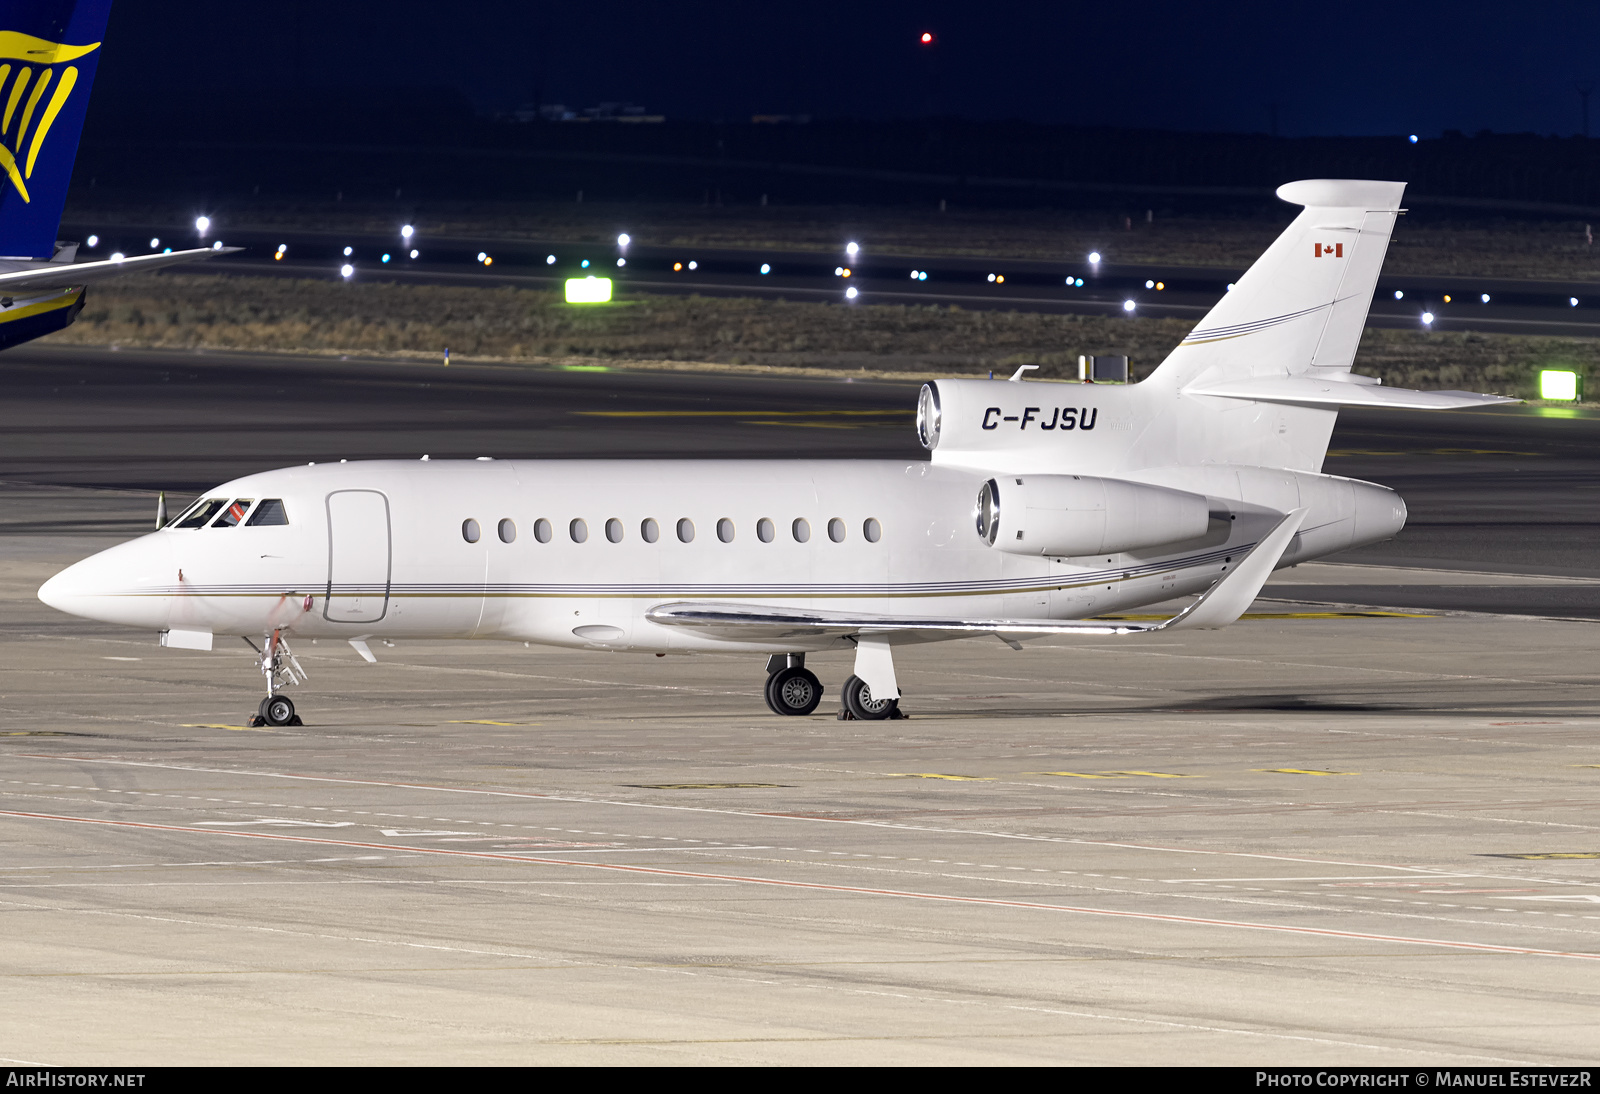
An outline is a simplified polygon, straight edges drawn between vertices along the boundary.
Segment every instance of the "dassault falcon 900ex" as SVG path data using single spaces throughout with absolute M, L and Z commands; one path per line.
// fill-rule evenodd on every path
M 79 243 L 56 240 L 109 14 L 111 0 L 0 0 L 0 197 L 0 350 L 65 328 L 76 319 L 84 304 L 86 285 L 131 272 L 147 271 L 238 250 L 221 246 L 129 256 L 118 253 L 105 260 L 76 262 Z
M 899 695 L 892 653 L 898 645 L 986 635 L 1014 644 L 1049 635 L 1110 635 L 1225 626 L 1240 617 L 1273 569 L 1395 536 L 1407 517 L 1403 501 L 1386 487 L 1320 473 L 1339 406 L 1454 408 L 1506 401 L 1490 395 L 1394 390 L 1349 371 L 1405 185 L 1383 181 L 1311 180 L 1283 185 L 1278 196 L 1305 209 L 1148 379 L 1126 386 L 946 379 L 923 386 L 916 421 L 928 461 L 373 461 L 304 466 L 251 475 L 216 487 L 165 528 L 82 561 L 51 578 L 38 592 L 45 603 L 79 616 L 158 631 L 165 646 L 210 650 L 216 635 L 257 637 L 268 692 L 255 717 L 269 725 L 293 723 L 294 705 L 279 689 L 304 677 L 288 646 L 291 638 L 343 638 L 370 660 L 369 638 L 490 638 L 619 651 L 738 651 L 767 655 L 766 704 L 779 715 L 810 714 L 823 689 L 804 661 L 808 651 L 854 650 L 854 671 L 843 686 L 843 709 L 859 719 L 895 717 Z M 1089 617 L 1199 593 L 1199 600 L 1163 622 L 1102 621 Z

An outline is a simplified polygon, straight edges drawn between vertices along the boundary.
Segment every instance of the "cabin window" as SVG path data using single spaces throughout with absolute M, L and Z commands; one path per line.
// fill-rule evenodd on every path
M 869 542 L 876 543 L 881 539 L 881 526 L 879 521 L 875 518 L 869 518 L 864 522 L 863 529 L 863 534 L 865 539 Z
M 588 530 L 586 521 L 581 518 L 574 518 L 569 525 L 569 534 L 572 541 L 580 544 L 586 542 L 588 537 Z
M 219 528 L 229 528 L 238 526 L 242 521 L 253 503 L 253 499 L 236 499 L 224 507 L 220 516 L 213 522 L 212 527 Z
M 611 518 L 606 521 L 605 526 L 605 534 L 608 541 L 612 543 L 621 543 L 624 531 L 622 522 L 616 518 Z
M 792 536 L 795 541 L 801 543 L 805 543 L 809 541 L 811 534 L 809 522 L 803 518 L 798 518 L 793 521 L 792 528 Z
M 732 543 L 735 537 L 735 526 L 733 521 L 728 518 L 720 518 L 717 523 L 716 527 L 719 540 L 724 543 Z
M 641 538 L 648 543 L 654 543 L 658 541 L 659 537 L 659 526 L 657 521 L 653 518 L 647 518 L 642 521 L 640 530 Z
M 226 499 L 207 499 L 198 503 L 184 516 L 178 521 L 176 526 L 180 528 L 201 528 L 225 505 Z
M 843 542 L 846 537 L 846 526 L 842 519 L 836 517 L 829 520 L 828 525 L 828 533 L 829 537 L 833 542 L 838 543 Z
M 259 503 L 246 522 L 246 526 L 252 527 L 263 526 L 280 526 L 289 524 L 284 503 L 281 499 L 265 499 Z
M 553 536 L 553 529 L 550 521 L 544 518 L 538 518 L 534 525 L 534 534 L 536 541 L 542 544 L 550 542 Z
M 775 537 L 775 526 L 772 520 L 768 518 L 761 518 L 757 523 L 756 529 L 758 538 L 762 543 L 772 543 Z
M 469 543 L 477 543 L 481 536 L 481 531 L 479 522 L 474 519 L 469 518 L 464 521 L 462 525 L 462 534 L 465 541 Z
M 685 544 L 693 541 L 695 534 L 695 528 L 693 522 L 688 518 L 682 518 L 677 522 L 676 531 L 678 539 Z
M 506 518 L 499 521 L 498 528 L 498 534 L 501 541 L 508 544 L 512 543 L 516 540 L 517 531 L 515 523 L 510 518 Z

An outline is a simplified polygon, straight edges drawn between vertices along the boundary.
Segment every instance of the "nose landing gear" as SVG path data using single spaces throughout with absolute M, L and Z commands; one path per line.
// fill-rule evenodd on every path
M 267 680 L 268 696 L 259 703 L 257 714 L 250 721 L 251 727 L 270 726 L 299 726 L 304 724 L 296 714 L 292 699 L 276 693 L 281 686 L 297 685 L 306 679 L 307 675 L 289 648 L 284 630 L 280 628 L 270 631 L 260 652 L 259 668 Z

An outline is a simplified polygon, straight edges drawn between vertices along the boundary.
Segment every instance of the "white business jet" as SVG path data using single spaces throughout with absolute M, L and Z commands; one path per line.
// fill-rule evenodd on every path
M 843 711 L 862 720 L 897 716 L 896 645 L 991 635 L 1012 645 L 1050 635 L 1126 635 L 1229 625 L 1248 607 L 1273 569 L 1393 537 L 1405 523 L 1405 504 L 1386 487 L 1320 473 L 1339 405 L 1454 409 L 1508 401 L 1491 395 L 1395 390 L 1349 372 L 1405 186 L 1389 181 L 1308 180 L 1284 185 L 1277 194 L 1305 210 L 1147 380 L 1126 386 L 941 379 L 922 388 L 916 424 L 928 461 L 383 461 L 309 465 L 247 476 L 215 488 L 165 528 L 77 563 L 49 580 L 38 593 L 45 603 L 78 616 L 158 631 L 165 646 L 209 650 L 217 635 L 257 637 L 268 692 L 256 715 L 266 725 L 297 724 L 293 703 L 279 689 L 303 679 L 289 639 L 342 638 L 371 661 L 371 638 L 487 638 L 616 651 L 767 653 L 766 704 L 779 715 L 807 715 L 818 707 L 824 688 L 804 663 L 807 652 L 854 650 L 854 671 L 843 687 Z M 1106 621 L 1092 617 L 1198 593 L 1190 607 L 1163 622 Z

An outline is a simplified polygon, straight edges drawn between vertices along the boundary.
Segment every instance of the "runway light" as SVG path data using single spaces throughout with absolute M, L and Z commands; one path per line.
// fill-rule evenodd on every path
M 921 271 L 919 275 L 919 280 L 926 281 L 928 277 L 927 271 Z
M 381 262 L 385 264 L 389 263 L 391 260 L 391 255 L 385 252 L 381 257 Z
M 1084 287 L 1084 280 L 1081 278 L 1077 278 L 1075 281 L 1075 287 Z
M 847 255 L 853 259 L 859 252 L 859 245 L 855 242 L 849 242 L 845 248 Z
M 1164 282 L 1157 281 L 1155 287 L 1157 291 L 1164 291 Z
M 110 255 L 110 261 L 115 262 L 122 262 L 125 256 L 120 252 L 115 252 Z
M 171 247 L 167 247 L 162 250 L 162 254 L 169 254 L 173 251 Z M 220 249 L 220 244 L 216 245 L 216 249 Z
M 414 226 L 407 224 L 400 229 L 400 234 L 403 240 L 409 242 L 414 234 Z
M 1005 280 L 1004 275 L 996 275 L 995 280 L 996 284 L 1003 284 Z
M 409 253 L 409 258 L 413 259 L 413 260 L 419 257 L 419 251 L 416 249 L 412 249 Z
M 195 221 L 195 229 L 202 237 L 208 232 L 211 225 L 210 217 L 205 216 L 199 216 Z
M 1235 286 L 1235 283 L 1228 283 L 1226 287 L 1226 291 L 1230 292 L 1234 290 Z
M 1401 300 L 1405 297 L 1403 291 L 1396 290 L 1393 295 L 1395 300 Z
M 1542 370 L 1539 374 L 1539 397 L 1544 400 L 1557 401 L 1576 401 L 1579 397 L 1578 375 L 1575 371 L 1561 370 Z
M 1447 294 L 1443 296 L 1443 303 L 1450 303 L 1452 298 Z
M 1481 303 L 1485 304 L 1489 303 L 1491 298 L 1490 294 L 1485 293 L 1481 295 L 1480 299 Z
M 616 262 L 617 267 L 622 267 L 626 265 L 626 259 L 619 257 Z
M 585 269 L 589 268 L 590 264 L 590 260 L 585 259 L 580 262 L 580 267 Z
M 1424 312 L 1421 316 L 1421 322 L 1426 326 L 1431 325 L 1435 318 L 1433 312 Z
M 608 303 L 612 297 L 612 283 L 609 278 L 588 277 L 567 279 L 565 283 L 565 298 L 568 303 Z
M 1147 280 L 1145 284 L 1146 289 L 1153 289 L 1155 286 L 1155 282 L 1152 280 Z
M 1129 299 L 1124 301 L 1122 306 L 1124 311 L 1128 313 L 1131 313 L 1135 311 L 1136 305 L 1135 301 Z
M 682 271 L 683 269 L 683 264 L 680 262 L 675 262 L 672 267 L 675 272 Z
M 990 273 L 987 277 L 988 282 L 993 283 L 996 279 L 996 275 Z
M 1417 135 L 1413 134 L 1408 137 L 1409 143 L 1414 144 L 1418 143 L 1419 139 Z
M 353 248 L 347 245 L 343 250 L 344 256 L 348 257 L 353 254 Z
M 87 247 L 93 248 L 98 245 L 99 240 L 98 235 L 90 235 L 87 240 Z
M 924 32 L 919 36 L 919 41 L 924 45 L 931 45 L 934 40 L 934 35 L 930 32 Z
M 1569 300 L 1569 306 L 1574 307 L 1579 306 L 1579 299 L 1576 297 L 1570 297 Z
M 771 267 L 769 264 L 763 263 L 758 271 L 762 275 L 768 275 L 771 271 Z M 695 265 L 691 262 L 691 270 Z
M 1088 256 L 1088 262 L 1092 265 L 1098 265 L 1101 261 L 1101 253 L 1097 252 L 1091 252 Z
M 546 261 L 547 265 L 551 265 L 555 264 L 556 260 L 556 256 L 552 254 L 547 255 Z
M 844 274 L 844 267 L 836 267 L 834 273 L 835 277 L 842 277 Z
M 621 233 L 617 238 L 617 245 L 623 248 L 627 247 L 631 242 L 631 237 L 626 233 Z
M 354 270 L 353 265 L 347 263 L 341 266 L 340 270 L 341 276 L 347 279 L 353 276 Z
M 213 242 L 212 249 L 219 252 L 223 247 L 223 242 L 220 240 Z M 170 248 L 166 248 L 166 252 L 170 252 Z
M 280 243 L 277 248 L 276 251 L 277 254 L 281 255 L 287 251 L 287 245 Z
M 842 277 L 849 278 L 852 274 L 852 270 L 849 268 L 844 268 L 842 272 Z
M 149 246 L 152 250 L 160 246 L 160 242 L 159 238 L 152 238 L 150 241 Z
M 919 280 L 919 271 L 913 269 L 910 273 L 910 278 L 913 280 Z
M 476 260 L 481 263 L 488 257 L 486 252 L 479 251 L 476 256 Z M 345 253 L 348 255 L 351 251 L 347 248 Z
M 845 295 L 848 300 L 852 300 L 856 299 L 858 292 L 855 287 L 851 287 L 846 290 Z
M 281 251 L 274 252 L 273 257 L 275 261 L 281 261 L 285 252 Z
M 483 263 L 486 267 L 492 265 L 493 261 L 492 256 L 485 255 L 483 258 Z
M 688 269 L 692 271 L 696 270 L 698 266 L 697 261 L 690 261 L 688 264 Z

